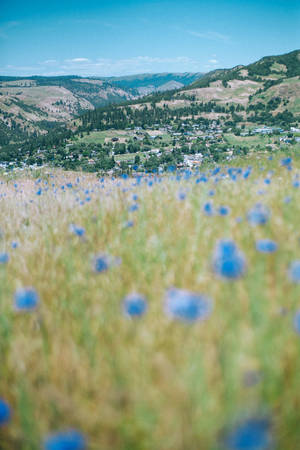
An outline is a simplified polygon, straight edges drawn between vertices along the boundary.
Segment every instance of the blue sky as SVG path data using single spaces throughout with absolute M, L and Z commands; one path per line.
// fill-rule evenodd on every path
M 0 75 L 61 75 L 70 74 L 103 76 L 120 75 L 150 72 L 206 72 L 215 68 L 232 67 L 238 64 L 247 64 L 267 55 L 280 54 L 300 48 L 300 0 L 229 0 L 225 1 L 179 0 L 97 0 L 53 0 L 44 2 L 31 0 L 21 1 L 2 0 L 0 20 Z

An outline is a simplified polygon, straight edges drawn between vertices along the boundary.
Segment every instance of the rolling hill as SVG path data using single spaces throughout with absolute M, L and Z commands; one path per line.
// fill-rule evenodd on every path
M 35 133 L 47 132 L 55 123 L 69 121 L 86 111 L 110 104 L 132 100 L 153 92 L 162 92 L 167 90 L 181 88 L 191 83 L 201 76 L 201 73 L 193 74 L 189 73 L 179 74 L 165 73 L 167 74 L 146 74 L 123 77 L 97 78 L 85 78 L 77 76 L 49 77 L 34 76 L 25 78 L 17 77 L 0 77 L 0 143 L 7 144 L 11 139 L 18 140 Z
M 300 49 L 283 55 L 265 57 L 256 62 L 246 66 L 239 65 L 231 69 L 219 69 L 208 73 L 185 88 L 179 93 L 174 93 L 174 99 L 182 97 L 191 97 L 198 101 L 215 101 L 221 104 L 232 103 L 238 103 L 250 108 L 259 103 L 266 105 L 272 98 L 277 97 L 281 99 L 277 106 L 273 111 L 274 113 L 279 112 L 285 109 L 294 113 L 299 113 L 300 107 L 299 101 L 300 93 Z
M 219 69 L 206 74 L 196 73 L 184 73 L 144 74 L 120 77 L 100 78 L 85 78 L 76 76 L 54 77 L 31 77 L 27 78 L 11 77 L 0 77 L 0 146 L 23 141 L 29 136 L 46 133 L 58 124 L 67 124 L 68 128 L 77 129 L 78 123 L 73 120 L 81 114 L 83 117 L 82 124 L 89 129 L 101 128 L 102 109 L 112 104 L 126 103 L 126 107 L 135 110 L 141 109 L 162 108 L 181 110 L 180 117 L 199 114 L 209 120 L 220 119 L 228 123 L 240 123 L 273 124 L 294 123 L 300 120 L 300 49 L 283 55 L 265 57 L 247 66 L 239 65 L 229 69 Z M 117 119 L 118 111 L 112 120 L 113 124 L 122 123 Z M 159 114 L 152 114 L 155 123 Z M 134 119 L 134 114 L 131 114 L 130 124 Z M 123 124 L 128 122 L 125 116 Z M 88 113 L 88 118 L 83 118 Z

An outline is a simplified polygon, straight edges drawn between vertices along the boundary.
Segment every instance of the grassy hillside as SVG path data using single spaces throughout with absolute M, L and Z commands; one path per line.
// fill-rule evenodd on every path
M 153 126 L 157 124 L 164 126 L 171 122 L 180 128 L 179 120 L 198 120 L 218 121 L 221 126 L 238 128 L 255 125 L 267 125 L 288 128 L 292 125 L 297 126 L 300 118 L 300 98 L 299 49 L 286 55 L 266 57 L 250 66 L 237 66 L 232 69 L 217 70 L 208 74 L 145 74 L 134 76 L 105 79 L 70 77 L 33 77 L 25 79 L 2 77 L 0 91 L 0 147 L 23 142 L 28 136 L 46 134 L 56 125 L 66 124 L 68 128 L 78 133 L 85 131 L 104 130 L 109 128 L 124 129 L 129 126 Z M 199 79 L 188 86 L 181 87 L 196 77 Z M 141 92 L 148 94 L 149 90 L 157 92 L 141 97 Z M 121 102 L 122 107 L 110 106 Z M 74 121 L 80 113 L 81 118 Z
M 254 63 L 247 66 L 240 65 L 230 69 L 220 69 L 207 73 L 200 79 L 191 84 L 190 88 L 192 89 L 202 87 L 208 87 L 210 83 L 216 80 L 224 81 L 224 84 L 230 80 L 241 79 L 248 79 L 256 81 L 263 81 L 266 77 L 270 77 L 274 76 L 276 80 L 278 75 L 282 78 L 289 78 L 297 76 L 300 76 L 300 50 L 296 50 L 289 53 L 277 56 L 267 56 Z
M 42 133 L 47 131 L 52 122 L 67 122 L 81 114 L 85 111 L 111 104 L 131 100 L 154 91 L 162 91 L 181 88 L 198 78 L 202 74 L 175 74 L 169 73 L 167 74 L 154 74 L 134 75 L 129 77 L 93 78 L 85 78 L 76 76 L 44 77 L 37 76 L 25 78 L 17 77 L 0 77 L 0 144 L 7 144 L 12 141 L 19 141 L 34 133 Z
M 266 102 L 274 96 L 280 97 L 283 102 L 287 102 L 285 109 L 294 113 L 299 113 L 298 101 L 300 88 L 300 51 L 296 50 L 290 53 L 282 55 L 265 57 L 258 61 L 247 66 L 237 66 L 231 69 L 220 69 L 210 72 L 194 82 L 189 87 L 182 90 L 182 93 L 177 95 L 186 95 L 193 96 L 198 100 L 208 101 L 215 100 L 221 103 L 239 103 L 245 105 L 254 104 L 260 101 Z
M 161 74 L 142 74 L 129 76 L 119 77 L 114 77 L 108 78 L 108 81 L 121 88 L 126 90 L 130 89 L 134 94 L 148 94 L 154 91 L 161 91 L 183 87 L 192 83 L 196 80 L 200 78 L 205 74 L 202 73 L 165 73 Z
M 291 271 L 291 264 L 299 259 L 299 187 L 300 157 L 281 162 L 282 155 L 270 160 L 262 154 L 257 157 L 236 162 L 236 166 L 205 169 L 200 173 L 186 173 L 115 181 L 87 175 L 58 172 L 1 176 L 0 192 L 1 236 L 0 279 L 1 283 L 0 324 L 2 425 L 0 429 L 1 450 L 38 450 L 51 433 L 73 428 L 83 435 L 89 449 L 142 450 L 208 450 L 235 449 L 233 442 L 241 438 L 272 444 L 259 447 L 297 450 L 300 441 L 299 412 L 300 369 L 299 348 L 299 270 Z M 238 251 L 228 251 L 221 267 L 215 251 L 221 239 L 232 239 Z M 38 295 L 39 303 L 22 304 L 20 294 L 30 285 Z M 263 204 L 261 225 L 254 225 L 261 215 L 249 214 L 257 203 Z M 141 302 L 136 304 L 124 303 L 124 298 L 134 292 L 139 294 Z M 261 251 L 263 238 L 271 240 L 270 253 Z M 11 408 L 11 415 L 5 413 L 3 402 Z M 203 296 L 194 303 L 192 293 Z

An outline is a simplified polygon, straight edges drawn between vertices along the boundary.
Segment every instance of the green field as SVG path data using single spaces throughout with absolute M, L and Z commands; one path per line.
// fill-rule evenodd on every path
M 78 142 L 89 143 L 95 143 L 95 144 L 99 143 L 103 145 L 105 141 L 105 138 L 122 137 L 127 137 L 126 133 L 124 132 L 122 133 L 114 131 L 106 130 L 108 131 L 94 131 L 88 134 L 84 133 L 82 138 L 79 139 Z
M 71 427 L 83 433 L 91 450 L 217 450 L 226 449 L 224 437 L 236 424 L 250 417 L 266 417 L 271 425 L 270 434 L 277 450 L 297 450 L 300 440 L 300 337 L 292 324 L 299 305 L 300 285 L 289 280 L 288 269 L 293 261 L 300 259 L 299 232 L 300 210 L 300 188 L 292 186 L 300 171 L 300 159 L 295 153 L 291 171 L 281 165 L 280 156 L 269 160 L 268 156 L 259 155 L 231 163 L 231 167 L 243 167 L 232 180 L 225 166 L 216 175 L 204 167 L 205 181 L 198 174 L 176 177 L 172 172 L 159 178 L 100 180 L 96 175 L 44 170 L 34 176 L 31 172 L 1 176 L 0 197 L 1 231 L 0 252 L 8 252 L 9 261 L 0 263 L 0 395 L 12 408 L 11 420 L 0 429 L 1 450 L 39 450 L 47 434 Z M 209 296 L 213 307 L 207 320 L 184 321 L 166 314 L 164 300 L 168 289 L 173 287 Z M 221 279 L 212 268 L 213 253 L 220 239 L 233 239 L 244 256 L 247 265 L 241 277 L 233 280 Z M 134 291 L 145 296 L 149 308 L 142 317 L 129 317 L 123 313 L 123 298 Z M 40 298 L 37 308 L 27 312 L 15 309 L 15 290 L 30 286 L 36 290 Z M 258 202 L 269 208 L 270 217 L 265 225 L 251 226 L 246 215 Z M 121 259 L 101 273 L 94 272 L 93 261 L 98 253 Z M 271 239 L 279 245 L 276 252 L 268 254 L 260 253 L 255 246 L 258 239 Z M 215 212 L 212 216 L 205 215 L 202 208 L 211 201 Z M 85 234 L 81 238 L 70 227 L 71 223 L 84 228 Z M 227 215 L 218 214 L 221 204 L 230 208 Z M 247 179 L 243 175 L 249 165 L 253 170 Z M 19 244 L 15 249 L 10 246 L 13 240 Z
M 246 137 L 240 136 L 235 136 L 235 135 L 231 133 L 227 133 L 224 137 L 225 141 L 229 143 L 227 144 L 234 145 L 239 145 L 251 148 L 256 146 L 260 146 L 263 147 L 272 143 L 279 140 L 278 136 L 261 135 L 247 136 Z

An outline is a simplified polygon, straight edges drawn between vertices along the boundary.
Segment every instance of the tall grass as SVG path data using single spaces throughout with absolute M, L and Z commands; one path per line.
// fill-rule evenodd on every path
M 87 438 L 89 449 L 154 450 L 219 450 L 222 446 L 222 435 L 238 421 L 250 416 L 269 416 L 272 423 L 272 432 L 278 449 L 294 450 L 300 447 L 300 338 L 293 328 L 293 317 L 300 304 L 300 287 L 289 280 L 286 270 L 292 261 L 300 258 L 300 190 L 292 186 L 300 167 L 300 162 L 295 159 L 291 172 L 281 165 L 278 158 L 269 161 L 266 157 L 246 161 L 254 167 L 249 178 L 211 175 L 208 182 L 196 182 L 198 175 L 178 178 L 172 174 L 155 179 L 149 186 L 150 177 L 138 183 L 134 179 L 101 181 L 95 176 L 60 172 L 43 173 L 40 180 L 26 174 L 13 179 L 2 176 L 0 205 L 1 251 L 9 252 L 10 262 L 0 265 L 0 396 L 12 406 L 12 420 L 0 430 L 0 449 L 36 450 L 40 448 L 44 438 L 49 432 L 71 427 L 81 430 Z M 163 301 L 166 289 L 176 287 L 208 295 L 214 302 L 213 312 L 206 321 L 189 324 L 170 319 L 164 312 Z M 211 262 L 216 243 L 223 238 L 232 238 L 247 258 L 247 273 L 239 281 L 222 281 L 213 274 Z M 37 310 L 27 313 L 14 311 L 13 300 L 15 289 L 27 286 L 35 287 L 41 299 Z M 133 320 L 123 316 L 122 299 L 131 292 L 139 292 L 148 299 L 148 311 L 142 318 Z M 258 202 L 268 205 L 272 216 L 266 225 L 254 227 L 247 222 L 247 211 Z M 103 273 L 94 273 L 92 265 L 93 257 L 100 252 L 121 258 L 122 262 Z M 231 209 L 227 216 L 204 216 L 203 205 L 210 199 L 216 208 L 224 204 Z M 276 253 L 260 254 L 255 247 L 256 239 L 273 239 L 279 247 Z M 70 223 L 86 228 L 82 239 L 69 230 Z M 137 194 L 139 209 L 129 212 L 133 194 Z M 178 192 L 186 193 L 185 200 L 179 200 Z M 12 240 L 20 243 L 16 249 L 11 248 Z M 133 227 L 126 227 L 127 220 L 133 220 Z M 264 184 L 265 178 L 271 178 L 271 185 Z

